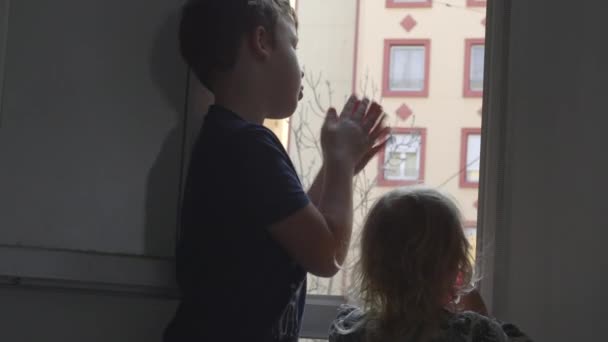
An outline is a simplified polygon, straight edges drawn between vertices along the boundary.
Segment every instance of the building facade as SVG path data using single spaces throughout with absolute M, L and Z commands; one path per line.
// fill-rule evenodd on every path
M 305 95 L 297 112 L 290 120 L 269 123 L 284 141 L 305 185 L 309 185 L 321 163 L 318 135 L 325 111 L 330 106 L 341 107 L 350 93 L 354 93 L 379 101 L 388 115 L 394 133 L 387 146 L 355 181 L 356 231 L 375 198 L 394 188 L 421 184 L 440 189 L 453 197 L 461 208 L 465 221 L 465 231 L 475 246 L 479 172 L 480 134 L 483 85 L 485 18 L 485 1 L 465 0 L 300 0 L 295 4 L 300 20 L 299 57 L 305 71 Z M 330 280 L 311 279 L 311 293 L 346 295 L 352 274 L 351 266 Z M 352 258 L 356 258 L 358 233 L 354 232 Z

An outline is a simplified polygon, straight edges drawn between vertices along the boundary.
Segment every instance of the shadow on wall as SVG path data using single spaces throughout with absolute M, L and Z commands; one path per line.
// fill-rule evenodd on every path
M 149 63 L 151 76 L 169 105 L 168 109 L 175 117 L 175 122 L 169 133 L 162 143 L 158 156 L 149 172 L 147 180 L 145 216 L 145 256 L 172 257 L 177 236 L 179 204 L 186 173 L 191 148 L 202 124 L 207 108 L 213 101 L 212 94 L 192 77 L 188 77 L 188 70 L 183 62 L 179 53 L 178 33 L 179 13 L 175 12 L 163 24 L 158 31 L 149 58 Z M 194 108 L 188 109 L 188 104 Z
M 153 80 L 159 88 L 168 104 L 167 110 L 175 117 L 174 125 L 162 143 L 159 153 L 148 175 L 146 188 L 145 219 L 145 255 L 150 256 L 169 257 L 174 255 L 174 249 L 177 227 L 177 217 L 179 201 L 179 188 L 183 155 L 183 142 L 186 119 L 186 96 L 187 69 L 179 57 L 177 34 L 179 15 L 175 13 L 169 17 L 161 26 L 156 35 L 149 58 L 150 73 Z

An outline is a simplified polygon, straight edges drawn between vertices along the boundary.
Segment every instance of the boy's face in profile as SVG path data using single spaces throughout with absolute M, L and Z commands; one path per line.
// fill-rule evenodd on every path
M 273 50 L 269 57 L 266 70 L 268 74 L 267 81 L 270 82 L 267 87 L 270 91 L 269 118 L 274 119 L 282 119 L 290 116 L 295 112 L 298 102 L 303 97 L 302 88 L 302 73 L 296 53 L 296 49 L 298 42 L 297 30 L 294 21 L 289 18 L 280 17 L 277 22 L 274 34 L 275 40 Z

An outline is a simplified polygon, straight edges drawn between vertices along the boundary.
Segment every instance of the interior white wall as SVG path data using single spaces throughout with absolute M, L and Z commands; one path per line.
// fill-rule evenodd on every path
M 608 316 L 608 283 L 606 245 L 608 238 L 608 203 L 605 198 L 608 187 L 608 155 L 605 150 L 608 121 L 606 106 L 608 75 L 608 47 L 605 43 L 603 17 L 608 10 L 608 3 L 596 1 L 535 0 L 531 1 L 511 1 L 512 9 L 507 118 L 506 218 L 506 229 L 496 232 L 497 257 L 494 284 L 494 309 L 498 317 L 518 323 L 538 341 L 575 341 L 596 340 L 604 335 L 604 318 Z
M 69 292 L 65 291 L 0 288 L 0 340 L 8 342 L 52 342 L 56 341 L 119 342 L 161 342 L 162 332 L 173 313 L 175 301 L 137 297 L 106 295 L 95 293 Z

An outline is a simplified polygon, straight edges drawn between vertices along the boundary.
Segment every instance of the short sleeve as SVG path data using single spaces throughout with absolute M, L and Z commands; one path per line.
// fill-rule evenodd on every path
M 281 221 L 309 204 L 308 196 L 303 189 L 298 176 L 288 155 L 276 137 L 270 132 L 260 127 L 255 129 L 250 128 L 239 134 L 235 143 L 235 169 L 231 171 L 237 173 L 234 184 L 238 187 L 234 192 L 240 197 L 236 199 L 249 218 L 253 219 L 257 225 L 267 226 Z

